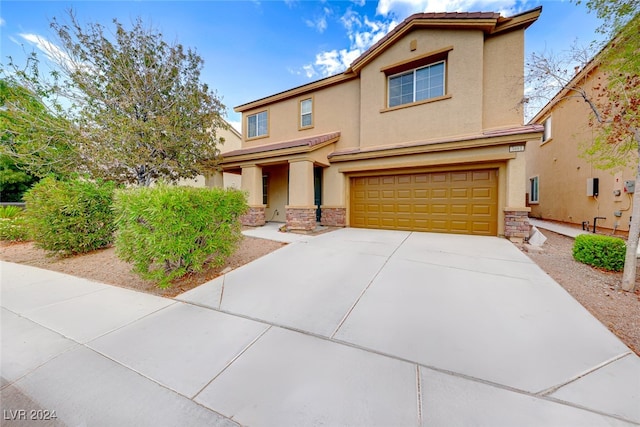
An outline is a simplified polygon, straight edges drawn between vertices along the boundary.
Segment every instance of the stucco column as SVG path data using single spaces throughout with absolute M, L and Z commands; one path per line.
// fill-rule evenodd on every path
M 343 173 L 339 172 L 337 167 L 324 168 L 323 179 L 323 192 L 322 199 L 323 203 L 321 207 L 321 225 L 344 227 L 347 223 L 346 212 L 346 186 L 348 182 L 348 178 Z
M 504 211 L 504 236 L 514 242 L 520 243 L 529 238 L 530 232 L 530 225 L 528 219 L 528 215 L 530 208 L 526 206 L 526 196 L 527 182 L 524 152 L 519 152 L 514 159 L 508 160 L 506 169 L 507 179 L 506 197 Z
M 220 171 L 214 171 L 206 176 L 205 179 L 205 186 L 209 188 L 222 188 L 224 187 L 223 180 L 223 173 Z
M 295 207 L 312 207 L 314 202 L 313 163 L 308 160 L 301 160 L 299 161 L 291 161 L 289 164 L 289 205 Z
M 507 161 L 507 169 L 506 167 L 507 179 L 506 206 L 511 207 L 526 207 L 526 194 L 527 184 L 526 169 L 525 156 L 524 152 L 517 153 L 515 160 L 514 158 Z
M 262 184 L 262 168 L 257 165 L 248 165 L 242 166 L 241 189 L 247 193 L 248 197 L 247 201 L 249 206 L 249 211 L 241 217 L 241 224 L 249 226 L 259 226 L 265 224 L 265 207 L 263 203 Z
M 286 220 L 288 229 L 308 231 L 314 229 L 316 225 L 316 221 L 314 199 L 314 165 L 312 161 L 306 160 L 289 161 L 289 205 L 286 206 Z

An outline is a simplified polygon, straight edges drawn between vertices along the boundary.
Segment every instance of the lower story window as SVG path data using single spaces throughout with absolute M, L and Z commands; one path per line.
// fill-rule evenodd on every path
M 529 199 L 530 203 L 539 203 L 539 177 L 538 176 L 530 178 Z

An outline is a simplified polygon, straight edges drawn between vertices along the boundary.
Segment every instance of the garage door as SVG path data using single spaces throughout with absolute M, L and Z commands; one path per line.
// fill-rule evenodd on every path
M 350 226 L 355 227 L 423 231 L 497 236 L 497 169 L 481 170 L 455 171 L 356 177 L 351 178 L 350 205 Z

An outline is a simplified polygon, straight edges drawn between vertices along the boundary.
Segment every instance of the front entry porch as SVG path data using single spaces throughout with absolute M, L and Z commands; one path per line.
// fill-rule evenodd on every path
M 323 225 L 344 226 L 345 217 L 344 212 L 337 212 L 336 208 L 322 207 L 323 181 L 323 166 L 316 165 L 312 160 L 291 160 L 285 163 L 266 165 L 248 165 L 242 167 L 242 187 L 249 195 L 249 212 L 241 218 L 243 225 L 252 226 L 260 226 L 268 222 L 284 222 L 288 230 L 295 231 L 310 231 L 315 229 L 319 222 Z

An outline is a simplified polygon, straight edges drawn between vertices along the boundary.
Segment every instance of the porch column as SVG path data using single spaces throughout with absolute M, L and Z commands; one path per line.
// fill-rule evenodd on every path
M 247 213 L 240 218 L 241 224 L 248 226 L 260 226 L 265 224 L 265 205 L 263 204 L 262 183 L 262 168 L 257 165 L 242 166 L 241 189 L 248 194 L 248 201 L 249 209 Z
M 321 224 L 327 226 L 342 227 L 346 226 L 347 222 L 345 195 L 346 191 L 345 189 L 348 179 L 343 173 L 339 172 L 337 167 L 331 166 L 323 170 L 323 195 L 322 199 L 323 203 L 321 207 Z
M 295 160 L 289 162 L 289 205 L 286 206 L 286 222 L 287 228 L 291 230 L 310 231 L 316 227 L 316 207 L 314 204 L 314 165 L 312 161 L 306 160 Z
M 507 184 L 505 206 L 503 211 L 504 219 L 504 236 L 515 243 L 520 243 L 529 238 L 530 232 L 530 225 L 528 219 L 528 215 L 530 208 L 526 206 L 526 195 L 527 181 L 524 152 L 518 152 L 515 159 L 511 159 L 507 161 L 506 170 L 506 182 Z

